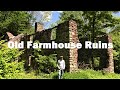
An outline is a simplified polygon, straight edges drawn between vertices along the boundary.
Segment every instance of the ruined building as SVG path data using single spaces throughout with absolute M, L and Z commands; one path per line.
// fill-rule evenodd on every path
M 31 41 L 29 40 L 33 41 L 38 40 L 41 42 L 47 42 L 45 43 L 49 42 L 54 41 L 57 43 L 68 43 L 72 42 L 76 43 L 81 42 L 78 38 L 77 25 L 76 21 L 72 20 L 71 20 L 64 22 L 53 28 L 48 29 L 44 30 L 42 25 L 38 23 L 35 24 L 35 33 L 31 35 L 24 35 L 24 38 L 23 35 L 19 35 L 12 38 L 11 40 L 24 40 L 25 42 L 27 41 Z M 73 49 L 66 49 L 62 48 L 64 49 L 49 49 L 44 50 L 45 55 L 46 54 L 49 54 L 56 53 L 58 58 L 62 55 L 63 56 L 66 63 L 66 70 L 70 72 L 76 71 L 78 68 L 78 60 L 86 59 L 84 57 L 90 58 L 90 54 L 88 53 L 92 52 L 89 50 L 86 52 L 85 49 L 78 50 L 77 48 Z M 97 50 L 95 51 L 96 53 L 97 58 L 99 55 L 101 62 L 101 69 L 106 68 L 108 72 L 112 72 L 112 73 L 114 72 L 114 68 L 113 57 L 112 49 L 108 49 L 104 50 Z M 30 56 L 32 53 L 31 54 L 32 49 L 27 49 L 26 47 L 25 54 L 24 52 L 27 61 L 30 63 L 29 61 L 31 60 Z M 103 36 L 100 38 L 98 38 L 104 42 L 112 42 L 112 40 L 110 36 L 108 35 L 104 36 Z M 85 51 L 86 53 L 84 53 Z M 56 35 L 53 35 L 54 34 Z M 54 36 L 56 37 L 53 37 Z

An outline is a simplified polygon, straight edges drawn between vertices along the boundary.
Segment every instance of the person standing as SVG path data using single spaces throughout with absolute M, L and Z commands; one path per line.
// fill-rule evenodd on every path
M 65 61 L 63 60 L 63 56 L 60 56 L 60 59 L 58 61 L 57 66 L 59 70 L 58 78 L 61 79 L 62 79 L 64 73 L 65 67 Z

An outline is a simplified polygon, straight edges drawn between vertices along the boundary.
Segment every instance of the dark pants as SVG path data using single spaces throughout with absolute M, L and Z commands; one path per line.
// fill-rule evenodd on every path
M 57 78 L 62 79 L 63 73 L 64 75 L 64 70 L 59 70 L 59 77 Z

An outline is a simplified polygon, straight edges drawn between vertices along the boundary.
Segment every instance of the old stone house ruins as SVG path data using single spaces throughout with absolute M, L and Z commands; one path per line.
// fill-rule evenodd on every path
M 41 42 L 50 42 L 54 40 L 57 43 L 68 43 L 72 42 L 76 43 L 81 42 L 78 38 L 77 25 L 76 21 L 72 20 L 71 20 L 64 22 L 53 28 L 48 29 L 44 30 L 43 27 L 44 26 L 38 23 L 35 23 L 35 33 L 31 35 L 27 35 L 21 34 L 17 36 L 15 36 L 11 35 L 8 31 L 7 33 L 10 41 L 12 40 L 13 41 L 18 41 L 18 42 L 22 41 L 22 40 L 26 42 L 28 41 L 32 41 L 34 42 L 35 40 L 39 40 Z M 54 49 L 44 50 L 44 54 L 49 54 L 56 53 L 58 58 L 62 55 L 64 58 L 66 62 L 66 70 L 70 72 L 75 71 L 78 69 L 78 59 L 83 59 L 83 57 L 85 57 L 89 58 L 89 53 L 86 53 L 86 57 L 85 54 L 81 54 L 85 51 L 79 50 L 76 48 L 74 49 Z M 102 62 L 103 62 L 101 66 L 101 70 L 103 68 L 109 72 L 112 72 L 113 74 L 114 70 L 113 57 L 112 49 L 107 49 L 105 50 L 96 50 L 96 53 L 98 53 L 96 56 L 98 55 L 100 57 L 101 61 Z M 31 60 L 31 56 L 29 56 L 33 53 L 31 53 L 32 49 L 30 49 L 24 48 L 26 49 L 24 53 L 24 58 L 25 56 L 26 62 L 27 60 L 29 64 L 30 63 L 29 61 Z M 105 35 L 99 38 L 99 39 L 103 41 L 109 43 L 107 42 L 112 42 L 112 40 L 110 36 L 109 35 Z M 56 34 L 54 36 L 56 37 L 51 37 L 54 35 L 52 34 Z

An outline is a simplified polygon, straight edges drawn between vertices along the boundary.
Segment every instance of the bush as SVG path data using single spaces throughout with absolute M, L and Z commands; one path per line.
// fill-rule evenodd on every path
M 114 65 L 115 67 L 114 68 L 116 73 L 120 73 L 120 35 L 119 26 L 115 28 L 117 29 L 115 30 L 114 30 L 110 33 L 112 37 L 113 45 L 113 55 Z
M 24 71 L 24 67 L 22 66 L 24 66 L 24 62 L 18 62 L 18 58 L 22 53 L 24 51 L 20 51 L 17 49 L 11 49 L 7 47 L 6 43 L 3 42 L 5 41 L 0 41 L 0 74 L 2 77 L 6 77 L 8 75 L 12 75 L 16 73 L 19 73 Z
M 53 54 L 52 54 L 48 56 L 42 55 L 38 55 L 37 59 L 36 57 L 35 59 L 36 63 L 37 61 L 38 67 L 39 72 L 43 71 L 44 72 L 49 73 L 53 72 L 56 68 L 57 67 L 56 63 L 57 59 L 56 61 L 56 56 Z

